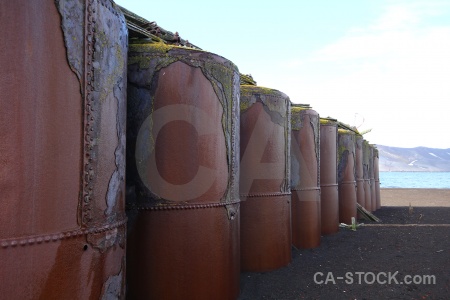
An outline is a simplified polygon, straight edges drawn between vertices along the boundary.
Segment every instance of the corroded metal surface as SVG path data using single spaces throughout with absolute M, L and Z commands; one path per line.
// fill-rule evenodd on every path
M 376 209 L 377 209 L 381 208 L 380 189 L 379 167 L 379 152 L 377 148 L 375 146 L 374 151 L 374 169 L 375 187 L 376 205 Z
M 239 290 L 239 163 L 239 74 L 235 65 L 220 56 L 206 52 L 162 44 L 141 43 L 136 40 L 130 47 L 128 65 L 127 184 L 127 213 L 129 217 L 128 262 L 128 299 L 233 299 L 237 297 Z
M 372 211 L 376 211 L 377 209 L 376 187 L 375 176 L 375 168 L 374 164 L 375 160 L 375 150 L 373 145 L 369 145 L 370 152 L 369 159 L 369 171 L 370 185 L 371 199 L 371 203 Z
M 337 169 L 337 142 L 338 128 L 337 121 L 332 119 L 322 118 L 320 120 L 320 177 L 321 199 L 321 234 L 330 234 L 338 232 L 339 228 L 339 203 Z
M 320 167 L 320 126 L 318 113 L 308 106 L 302 105 L 292 105 L 291 112 L 291 179 L 292 201 L 292 235 L 293 245 L 298 248 L 312 248 L 320 246 L 321 224 L 320 199 L 320 179 L 319 175 Z
M 357 218 L 357 204 L 355 173 L 355 132 L 345 129 L 338 129 L 338 172 L 339 194 L 339 221 L 347 224 L 351 224 L 351 217 Z
M 289 184 L 290 162 L 289 158 L 290 154 L 290 100 L 286 95 L 276 90 L 249 85 L 241 85 L 240 150 L 241 154 L 240 177 L 241 214 L 241 270 L 259 272 L 272 270 L 289 264 L 291 260 L 291 198 Z
M 0 76 L 1 107 L 0 138 L 9 142 L 0 147 L 2 170 L 0 174 L 0 189 L 4 201 L 0 215 L 0 278 L 0 293 L 4 299 L 97 299 L 107 297 L 124 298 L 125 250 L 124 176 L 126 75 L 127 32 L 124 18 L 110 1 L 91 0 L 87 1 L 20 1 L 1 1 L 0 12 L 3 29 L 0 33 L 1 42 L 0 49 L 0 65 L 5 76 Z
M 355 139 L 356 139 L 355 156 L 355 177 L 356 183 L 357 201 L 361 206 L 366 207 L 365 197 L 364 182 L 364 174 L 363 151 L 363 139 L 362 135 L 358 134 L 356 134 Z
M 365 208 L 369 211 L 373 211 L 372 204 L 371 192 L 370 181 L 370 171 L 369 167 L 370 163 L 370 149 L 368 141 L 364 140 L 363 141 L 363 175 L 364 181 L 365 203 Z

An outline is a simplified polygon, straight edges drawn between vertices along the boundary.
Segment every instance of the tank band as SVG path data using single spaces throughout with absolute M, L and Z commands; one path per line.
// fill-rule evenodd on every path
M 324 184 L 320 186 L 321 188 L 324 187 L 333 187 L 338 186 L 337 182 L 336 184 Z
M 320 187 L 307 187 L 305 188 L 296 188 L 290 189 L 293 191 L 307 191 L 320 190 Z
M 240 200 L 234 200 L 236 201 L 226 202 L 210 203 L 206 203 L 202 204 L 202 203 L 182 205 L 165 205 L 165 204 L 154 206 L 147 206 L 131 205 L 127 205 L 127 210 L 136 210 L 151 211 L 174 210 L 180 210 L 199 209 L 212 208 L 223 207 L 229 205 L 237 204 L 240 203 Z
M 343 185 L 347 184 L 356 185 L 356 181 L 342 181 L 344 182 L 340 182 L 339 185 Z
M 1 248 L 5 248 L 12 247 L 32 245 L 53 242 L 85 235 L 92 234 L 97 234 L 113 230 L 120 227 L 124 226 L 127 222 L 127 217 L 117 222 L 98 227 L 65 231 L 65 232 L 40 235 L 27 236 L 14 239 L 6 239 L 0 240 L 0 244 Z
M 276 197 L 287 196 L 291 195 L 291 192 L 285 192 L 283 193 L 260 193 L 254 194 L 240 195 L 240 197 L 244 198 L 249 197 L 247 198 L 256 197 Z

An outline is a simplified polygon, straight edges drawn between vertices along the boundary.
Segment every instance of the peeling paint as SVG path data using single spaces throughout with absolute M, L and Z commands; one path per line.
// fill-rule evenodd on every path
M 288 113 L 286 107 L 290 105 L 289 97 L 285 94 L 277 90 L 273 89 L 266 88 L 258 86 L 248 85 L 241 85 L 241 96 L 240 103 L 241 113 L 245 112 L 245 111 L 255 103 L 260 102 L 263 104 L 266 111 L 271 117 L 272 121 L 273 122 L 281 126 L 285 126 L 285 121 Z
M 345 150 L 341 155 L 340 159 L 338 163 L 338 182 L 342 182 L 344 178 L 344 174 L 348 161 L 349 151 L 347 150 Z
M 300 130 L 303 126 L 304 117 L 304 113 L 309 110 L 311 110 L 311 107 L 307 104 L 292 104 L 291 107 L 291 129 L 294 130 Z
M 362 135 L 358 134 L 355 135 L 356 141 L 356 146 L 359 150 L 360 149 L 363 147 L 363 139 Z
M 295 155 L 291 155 L 291 162 L 290 167 L 291 171 L 290 180 L 290 188 L 296 188 L 300 183 L 301 178 L 300 175 L 300 164 L 296 156 Z
M 291 190 L 291 179 L 290 181 L 291 175 L 291 127 L 291 103 L 292 102 L 288 101 L 287 106 L 287 114 L 286 118 L 287 124 L 285 130 L 286 152 L 287 150 L 285 157 L 286 171 L 284 184 L 281 191 L 284 192 L 290 192 Z
M 320 123 L 319 116 L 317 115 L 309 115 L 310 124 L 312 128 L 314 136 L 315 151 L 317 164 L 318 166 L 318 171 L 317 183 L 318 187 L 320 184 Z
M 93 61 L 92 84 L 93 88 L 92 92 L 94 115 L 96 111 L 101 111 L 103 106 L 108 105 L 116 105 L 116 116 L 97 115 L 92 125 L 91 125 L 97 133 L 96 139 L 100 144 L 103 139 L 108 139 L 109 137 L 103 135 L 107 132 L 102 132 L 106 128 L 100 128 L 101 119 L 114 117 L 116 122 L 116 134 L 118 143 L 114 151 L 114 159 L 115 169 L 109 176 L 109 181 L 105 196 L 106 208 L 104 214 L 110 221 L 123 215 L 115 213 L 124 207 L 118 207 L 119 200 L 124 201 L 125 163 L 125 157 L 126 135 L 125 129 L 126 119 L 126 69 L 128 36 L 125 19 L 122 14 L 118 13 L 111 1 L 98 1 L 96 6 L 95 37 L 93 45 Z M 94 203 L 95 207 L 102 204 Z M 93 151 L 98 151 L 96 146 Z M 103 174 L 98 174 L 99 178 Z M 105 153 L 96 153 L 99 155 Z
M 106 223 L 110 224 L 124 219 L 125 159 L 126 134 L 125 130 L 126 118 L 126 67 L 128 43 L 128 33 L 125 20 L 112 1 L 108 0 L 93 0 L 89 1 L 77 0 L 72 1 L 64 0 L 54 0 L 61 17 L 61 27 L 63 32 L 68 64 L 78 79 L 83 100 L 84 123 L 83 128 L 83 172 L 81 176 L 83 181 L 79 207 L 80 211 L 79 221 L 83 227 L 90 228 Z M 117 234 L 114 230 L 101 234 L 90 234 L 87 239 L 94 247 L 106 249 L 118 241 Z M 116 125 L 114 129 L 104 125 L 109 123 L 101 121 L 109 120 Z M 114 158 L 112 165 L 110 158 Z M 111 110 L 107 109 L 116 106 Z
M 110 180 L 108 187 L 106 198 L 107 207 L 106 212 L 107 216 L 108 215 L 112 214 L 114 210 L 117 210 L 116 206 L 118 199 L 120 199 L 122 193 L 121 189 L 125 180 L 125 160 L 126 134 L 124 126 L 126 123 L 126 115 L 120 111 L 126 111 L 126 103 L 120 100 L 123 95 L 124 85 L 122 77 L 114 88 L 114 97 L 117 102 L 118 108 L 118 112 L 116 117 L 117 125 L 116 123 L 117 130 L 118 144 L 114 154 L 115 154 L 115 161 L 116 169 L 113 173 Z
M 291 109 L 291 123 L 290 121 L 292 131 L 298 131 L 302 129 L 308 122 L 311 127 L 313 135 L 314 144 L 314 148 L 318 170 L 317 173 L 317 185 L 320 185 L 320 119 L 318 114 L 316 111 L 312 110 L 310 106 L 306 104 L 292 104 Z M 291 186 L 292 188 L 296 186 L 295 182 L 299 183 L 301 179 L 296 175 L 294 173 L 295 168 L 299 169 L 299 162 L 295 160 L 294 154 L 291 158 L 291 168 L 293 168 L 291 174 Z
M 107 280 L 103 285 L 102 289 L 102 293 L 101 300 L 112 300 L 123 299 L 124 297 L 124 284 L 125 280 L 123 272 L 125 263 L 123 261 L 120 271 L 117 275 L 110 276 Z
M 76 74 L 80 84 L 80 91 L 82 92 L 83 71 L 84 57 L 84 26 L 80 26 L 80 24 L 84 24 L 84 0 L 55 0 L 56 5 L 61 16 L 61 26 L 64 36 L 64 40 L 67 52 L 67 57 L 71 70 Z
M 87 235 L 87 241 L 90 243 L 92 247 L 98 249 L 103 254 L 106 250 L 115 245 L 118 245 L 124 249 L 126 241 L 126 236 L 124 227 L 118 227 L 103 232 L 91 234 Z
M 363 141 L 363 178 L 365 179 L 369 179 L 370 177 L 369 172 L 370 172 L 369 168 L 370 160 L 370 150 L 368 141 L 364 140 Z
M 348 159 L 349 161 L 348 155 L 352 155 L 354 163 L 355 161 L 355 133 L 352 131 L 340 128 L 338 131 L 338 181 L 341 182 L 344 180 L 344 173 L 347 167 Z M 356 167 L 356 162 L 353 165 L 353 173 L 355 175 Z M 355 180 L 355 176 L 353 174 L 353 180 Z

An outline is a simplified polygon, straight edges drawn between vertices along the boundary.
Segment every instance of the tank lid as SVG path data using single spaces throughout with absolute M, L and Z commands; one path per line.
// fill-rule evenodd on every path
M 360 135 L 360 134 L 356 127 L 353 127 L 349 125 L 339 121 L 338 124 L 338 128 L 347 130 L 352 132 L 356 134 L 356 135 Z
M 329 117 L 320 117 L 320 124 L 323 125 L 327 125 L 327 124 L 331 125 L 336 126 L 338 122 L 337 119 L 336 119 Z
M 355 132 L 352 130 L 350 130 L 343 128 L 338 127 L 338 134 L 346 134 L 355 135 Z
M 329 117 L 320 117 L 321 120 L 323 120 L 337 122 L 337 119 L 336 119 Z
M 309 105 L 311 104 L 303 104 L 295 103 L 291 103 L 291 107 L 297 107 L 306 109 L 310 109 L 313 108 Z

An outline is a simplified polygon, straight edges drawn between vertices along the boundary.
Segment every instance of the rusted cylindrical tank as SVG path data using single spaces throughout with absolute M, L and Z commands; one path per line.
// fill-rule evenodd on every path
M 364 181 L 365 203 L 365 208 L 369 211 L 373 211 L 372 204 L 371 192 L 370 181 L 370 167 L 369 169 L 370 161 L 370 147 L 368 141 L 364 140 L 363 141 L 363 175 Z
M 310 105 L 292 104 L 291 111 L 291 180 L 292 202 L 292 235 L 293 245 L 298 248 L 312 248 L 320 246 L 321 226 L 320 195 L 320 181 L 319 172 L 320 150 L 320 122 L 318 113 L 311 109 Z
M 355 134 L 355 177 L 356 183 L 357 201 L 362 207 L 366 207 L 365 197 L 364 182 L 364 175 L 363 152 L 363 136 L 359 134 Z M 358 217 L 362 217 L 359 215 L 358 213 Z
M 337 145 L 338 125 L 337 120 L 328 118 L 320 118 L 320 172 L 321 206 L 321 233 L 325 235 L 338 232 L 339 228 L 339 201 L 337 175 Z
M 124 299 L 125 273 L 125 148 L 127 31 L 124 18 L 111 1 L 38 1 L 19 0 L 0 2 L 0 12 L 2 27 L 0 34 L 0 66 L 3 74 L 0 78 L 0 137 L 2 141 L 0 148 L 0 192 L 2 199 L 0 214 L 0 294 L 2 299 Z
M 289 183 L 290 179 L 290 100 L 286 95 L 276 90 L 250 85 L 241 85 L 240 98 L 241 115 L 240 120 L 240 151 L 241 155 L 240 174 L 241 218 L 241 271 L 247 271 L 260 272 L 272 270 L 289 264 L 291 260 L 291 195 Z
M 203 51 L 140 40 L 130 43 L 128 63 L 127 168 L 127 213 L 129 217 L 128 254 L 128 299 L 235 299 L 239 292 L 240 256 L 239 221 L 239 74 L 236 66 L 225 58 Z
M 374 145 L 374 169 L 375 187 L 376 203 L 376 207 L 377 209 L 381 208 L 380 189 L 379 167 L 379 151 Z
M 371 203 L 372 211 L 376 211 L 377 209 L 376 189 L 375 178 L 374 160 L 375 155 L 374 146 L 370 144 L 369 147 L 370 151 L 369 162 L 369 169 L 370 183 L 371 199 Z
M 338 133 L 338 172 L 339 194 L 339 221 L 342 223 L 351 224 L 353 216 L 356 220 L 357 214 L 357 204 L 355 173 L 355 132 L 347 129 L 339 128 Z

